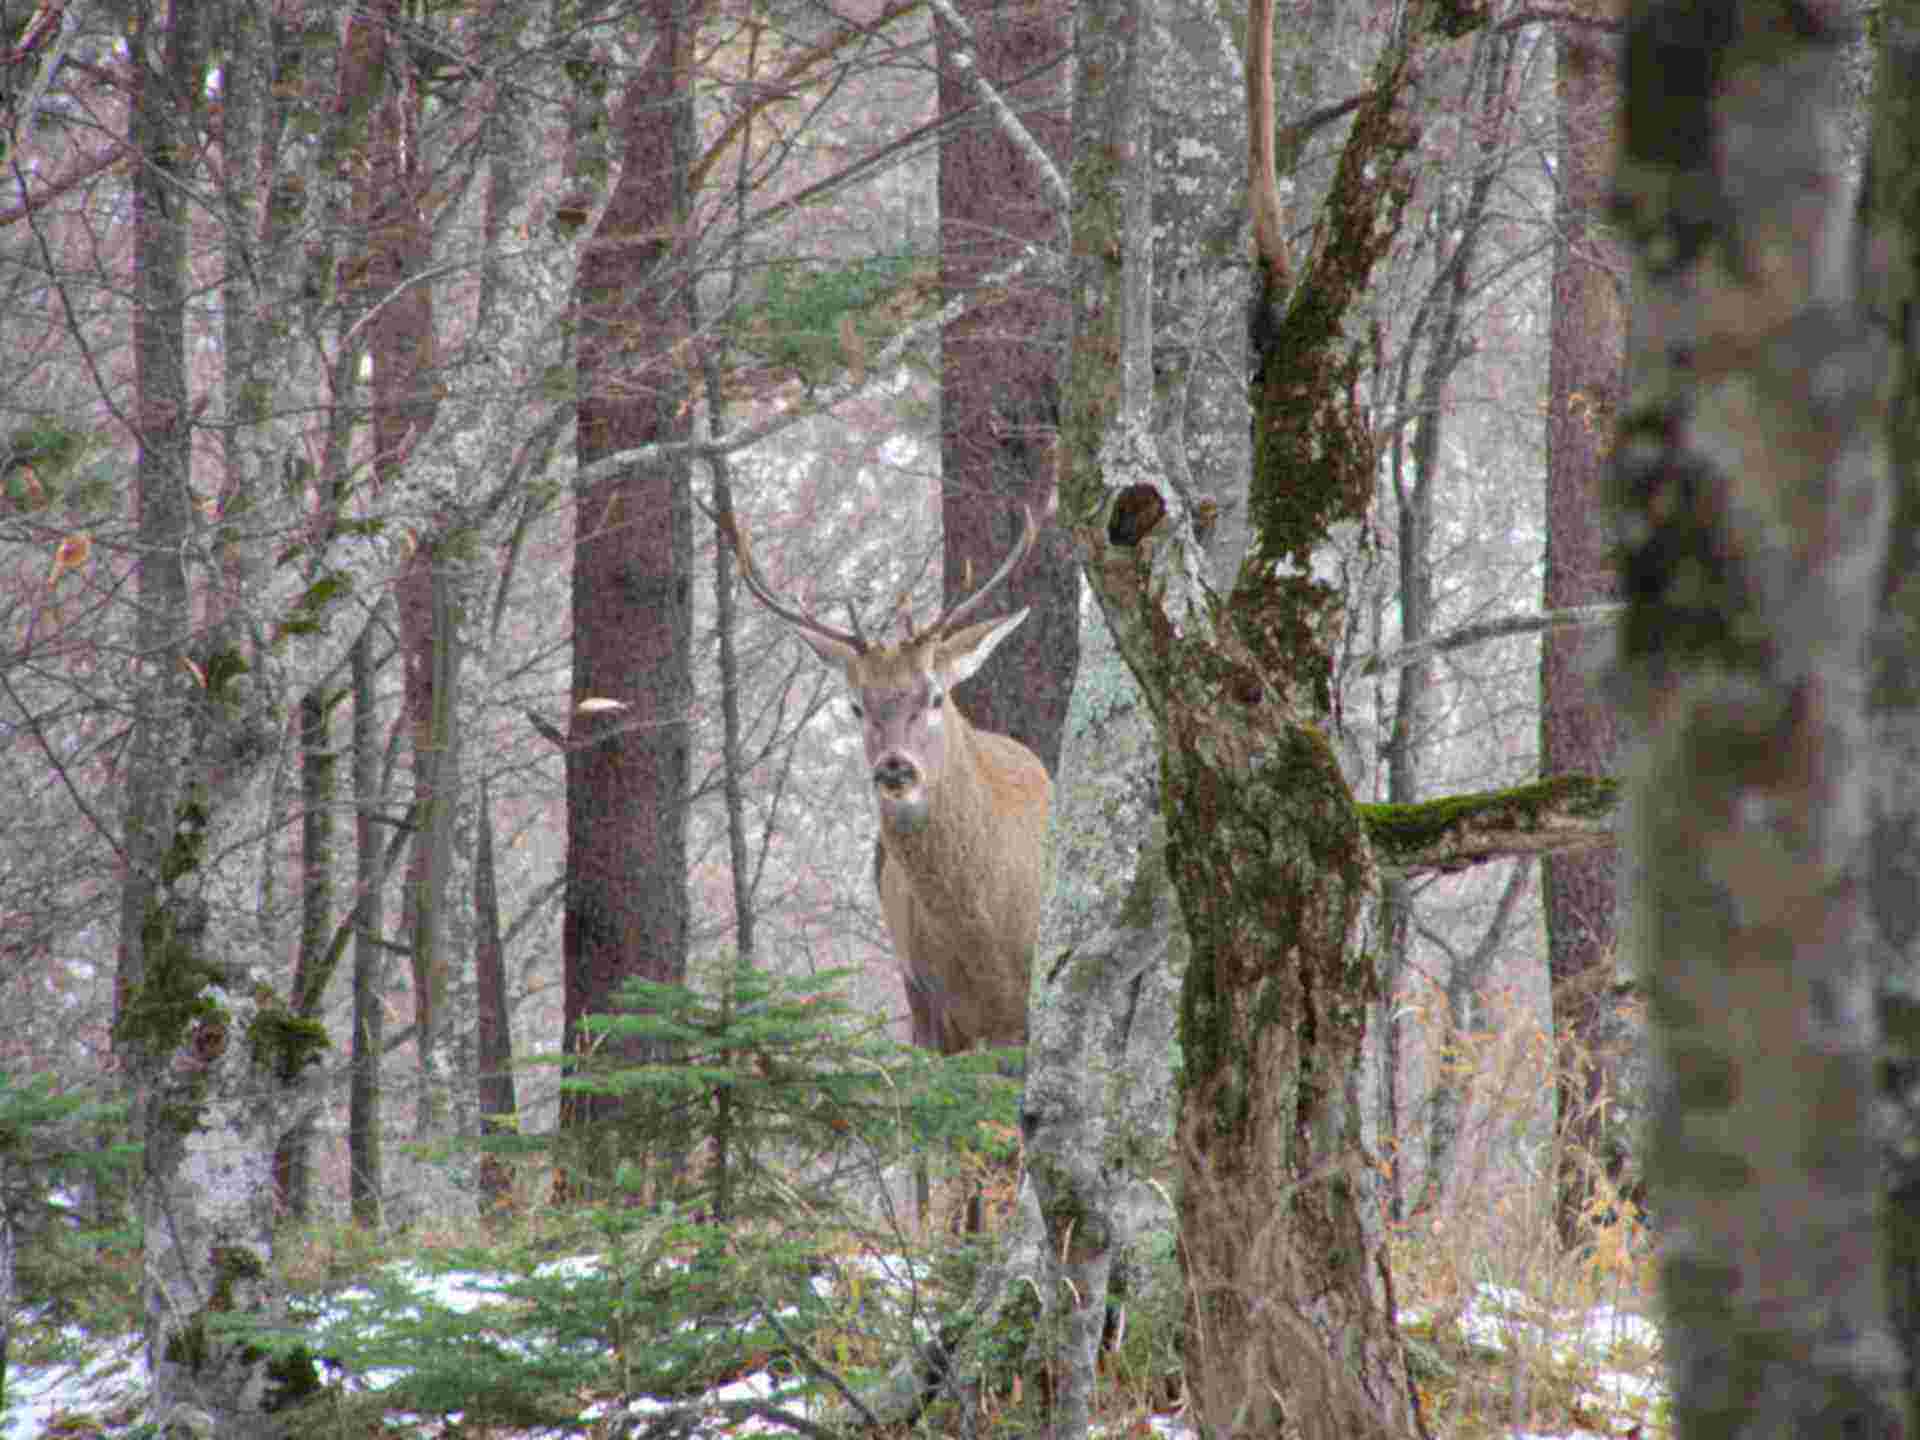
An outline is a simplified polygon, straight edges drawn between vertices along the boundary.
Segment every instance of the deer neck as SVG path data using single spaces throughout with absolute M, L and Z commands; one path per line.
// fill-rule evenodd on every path
M 992 824 L 988 790 L 980 774 L 978 749 L 971 726 L 953 709 L 948 714 L 945 763 L 938 781 L 926 787 L 924 811 L 913 821 L 881 811 L 881 840 L 890 857 L 900 863 L 912 879 L 914 892 L 929 908 L 954 914 L 974 908 L 964 899 L 970 882 L 992 858 L 985 853 Z

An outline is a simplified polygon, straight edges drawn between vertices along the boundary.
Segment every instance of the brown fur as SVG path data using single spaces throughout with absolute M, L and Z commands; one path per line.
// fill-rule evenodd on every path
M 889 646 L 824 624 L 775 593 L 759 573 L 743 532 L 733 533 L 743 581 L 752 593 L 846 680 L 860 711 L 880 826 L 874 877 L 908 994 L 915 1043 L 950 1054 L 980 1046 L 1013 1047 L 1025 1045 L 1028 974 L 1038 934 L 1043 849 L 1052 785 L 1039 758 L 1011 737 L 974 729 L 952 701 L 952 687 L 976 671 L 1028 613 L 964 624 L 1030 551 L 1036 531 L 1032 512 L 1024 510 L 1022 534 L 993 577 L 918 635 Z
M 949 698 L 948 767 L 931 800 L 934 821 L 914 835 L 882 827 L 876 880 L 886 921 L 907 987 L 915 1043 L 951 1055 L 979 1046 L 1024 1046 L 1029 969 L 1038 931 L 1043 844 L 1051 797 L 1051 782 L 1037 756 L 1010 737 L 972 729 Z M 957 763 L 962 747 L 971 753 L 974 764 Z

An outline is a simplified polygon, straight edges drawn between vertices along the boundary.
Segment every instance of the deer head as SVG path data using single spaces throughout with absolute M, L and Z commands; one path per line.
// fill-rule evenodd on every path
M 933 798 L 948 776 L 953 753 L 963 747 L 970 727 L 950 699 L 952 687 L 975 673 L 1030 612 L 1025 609 L 994 620 L 966 623 L 1032 548 L 1035 532 L 1031 510 L 1024 510 L 1022 535 L 994 574 L 980 587 L 944 611 L 926 630 L 915 633 L 909 617 L 906 639 L 894 644 L 876 643 L 858 631 L 832 628 L 776 594 L 766 583 L 752 559 L 746 537 L 736 529 L 736 548 L 744 584 L 761 603 L 790 625 L 824 663 L 843 674 L 855 713 L 862 723 L 866 755 L 883 828 L 909 835 L 928 825 Z

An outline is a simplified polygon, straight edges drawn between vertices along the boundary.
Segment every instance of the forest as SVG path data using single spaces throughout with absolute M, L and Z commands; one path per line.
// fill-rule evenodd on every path
M 1920 430 L 1920 7 L 1911 0 L 539 0 L 22 0 L 0 12 L 0 1016 L 0 1436 L 1050 1436 L 1055 1437 L 1908 1436 L 1920 1388 Z

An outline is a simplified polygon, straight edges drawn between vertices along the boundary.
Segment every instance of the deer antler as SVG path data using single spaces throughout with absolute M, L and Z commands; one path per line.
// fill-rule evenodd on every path
M 974 614 L 989 595 L 1004 582 L 1030 551 L 1037 533 L 1031 508 L 1022 504 L 1020 508 L 1023 521 L 1022 533 L 1002 563 L 984 584 L 943 612 L 929 629 L 937 634 L 949 633 Z
M 766 581 L 753 557 L 745 525 L 735 516 L 727 533 L 739 564 L 742 582 L 761 604 L 794 627 L 864 655 L 871 645 L 859 627 L 856 612 L 848 605 L 853 627 L 849 632 L 829 626 L 775 592 Z M 1021 535 L 995 572 L 984 584 L 944 611 L 923 634 L 941 638 L 969 619 L 1030 552 L 1037 533 L 1031 508 L 1021 506 L 1023 525 Z M 908 639 L 916 638 L 909 609 L 904 615 Z
M 863 654 L 869 649 L 868 641 L 857 630 L 853 632 L 843 631 L 825 624 L 797 606 L 784 600 L 767 584 L 752 556 L 745 525 L 735 517 L 731 537 L 742 580 L 752 594 L 770 611 L 793 626 Z

